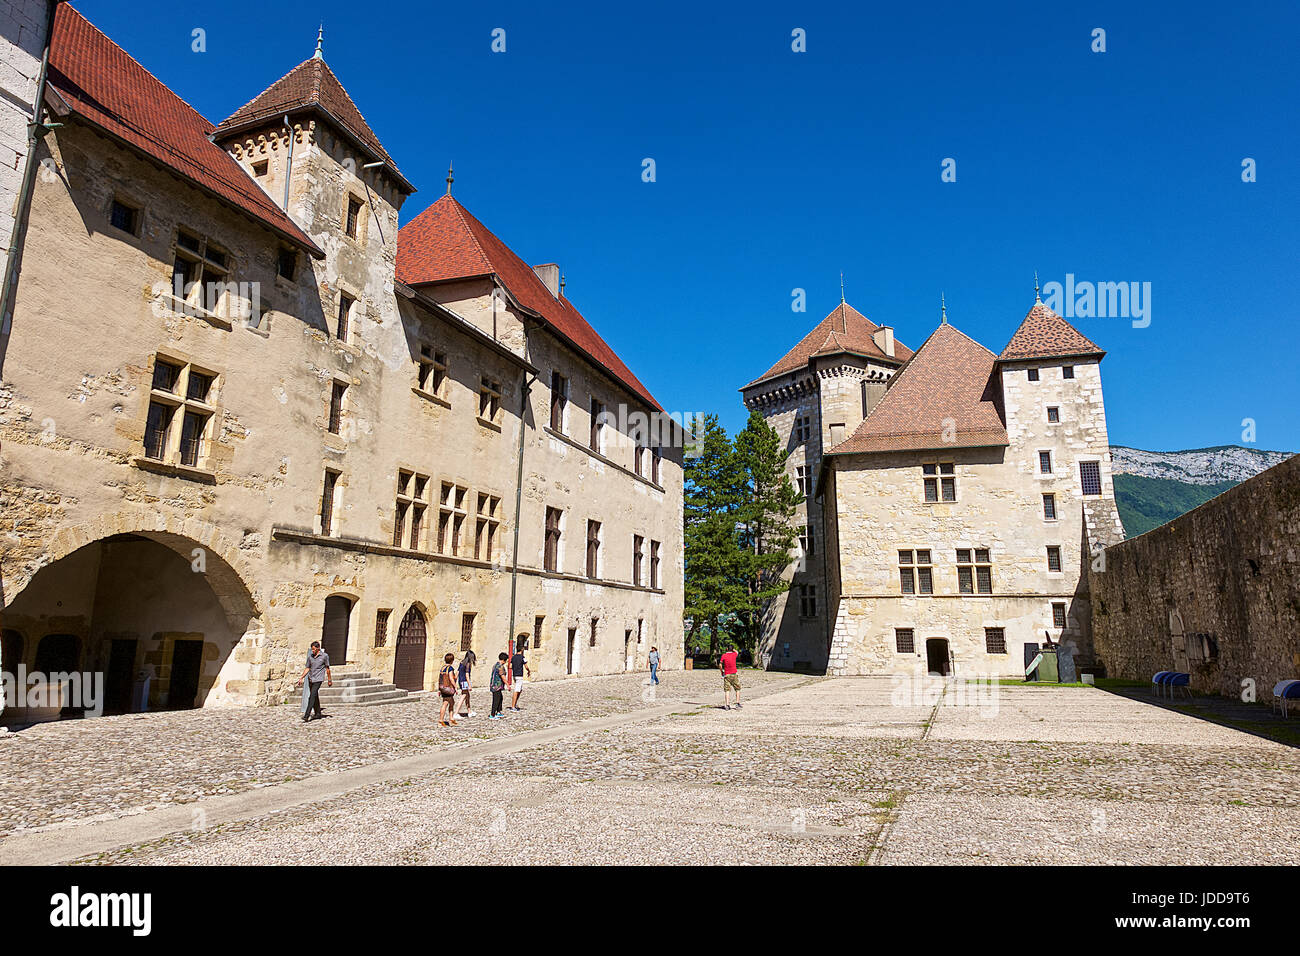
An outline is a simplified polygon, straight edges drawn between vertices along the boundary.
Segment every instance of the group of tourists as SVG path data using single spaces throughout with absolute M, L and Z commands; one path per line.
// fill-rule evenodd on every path
M 477 661 L 475 651 L 468 650 L 457 667 L 453 653 L 446 653 L 437 686 L 441 699 L 439 722 L 444 727 L 458 725 L 458 718 L 473 718 L 478 715 L 471 707 L 472 673 Z M 511 703 L 508 709 L 515 712 L 522 711 L 519 701 L 527 679 L 531 679 L 532 675 L 524 652 L 526 636 L 522 636 L 521 641 L 512 648 L 513 653 L 501 652 L 491 668 L 488 687 L 492 695 L 492 704 L 489 719 L 504 719 L 503 706 L 506 693 L 511 694 Z

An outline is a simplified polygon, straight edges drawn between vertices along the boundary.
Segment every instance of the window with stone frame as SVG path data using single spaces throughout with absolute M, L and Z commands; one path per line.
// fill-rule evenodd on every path
M 807 557 L 813 556 L 815 552 L 815 531 L 812 525 L 804 525 L 799 529 L 798 540 L 802 553 Z
M 1031 382 L 1039 382 L 1039 370 L 1036 368 L 1031 368 L 1027 370 L 1027 380 Z
M 1053 473 L 1052 454 L 1051 450 L 1041 450 L 1038 452 L 1039 466 L 1039 472 L 1042 474 L 1049 474 Z
M 662 480 L 661 476 L 662 468 L 662 454 L 658 447 L 651 448 L 651 467 L 650 480 L 656 485 L 662 485 Z
M 1073 366 L 1062 366 L 1062 375 L 1063 379 L 1075 379 L 1075 371 Z
M 145 426 L 143 457 L 151 460 L 195 468 L 207 468 L 208 446 L 213 437 L 217 373 L 169 357 L 155 355 Z
M 364 204 L 356 195 L 348 194 L 346 198 L 345 225 L 345 231 L 348 236 L 354 238 L 359 238 L 360 228 L 362 221 L 362 212 L 364 208 Z
M 956 556 L 958 583 L 959 594 L 992 594 L 992 585 L 990 549 L 984 548 L 956 549 Z
M 984 630 L 985 635 L 986 653 L 1002 655 L 1007 653 L 1007 649 L 1005 635 L 1005 629 L 1001 627 L 986 627 Z
M 637 586 L 641 586 L 642 580 L 642 569 L 644 553 L 644 537 L 641 535 L 633 534 L 633 543 L 632 583 Z
M 933 567 L 931 549 L 905 549 L 898 551 L 900 587 L 902 594 L 933 594 Z
M 550 428 L 564 435 L 565 431 L 568 400 L 569 381 L 565 376 L 553 369 L 551 379 L 550 408 Z
M 464 526 L 467 519 L 467 505 L 468 489 L 453 482 L 442 482 L 439 503 L 439 520 L 437 549 L 439 553 L 451 556 L 460 556 L 464 551 Z
M 542 645 L 543 629 L 545 617 L 541 615 L 537 615 L 534 619 L 533 634 L 533 650 L 540 649 Z
M 941 463 L 926 463 L 922 465 L 924 500 L 929 503 L 936 502 L 953 502 L 957 501 L 955 487 L 955 466 L 953 462 Z
M 605 423 L 605 405 L 593 396 L 590 405 L 590 424 L 589 447 L 598 454 L 603 453 L 603 443 Z
M 398 471 L 393 546 L 421 551 L 425 522 L 425 516 L 429 503 L 428 497 L 432 486 L 429 476 L 403 469 Z
M 598 631 L 599 617 L 592 617 L 590 620 L 589 646 L 593 648 L 597 646 L 598 638 Z
M 797 493 L 802 497 L 807 498 L 810 494 L 809 468 L 805 465 L 797 465 L 795 471 L 795 484 Z
M 476 614 L 473 612 L 462 612 L 460 647 L 460 651 L 465 652 L 473 649 L 474 631 L 476 619 Z
M 661 542 L 652 540 L 650 543 L 650 580 L 649 584 L 650 588 L 656 590 L 660 588 L 660 560 Z
M 1042 495 L 1043 507 L 1043 515 L 1046 520 L 1057 520 L 1056 496 L 1052 493 L 1046 493 Z
M 1051 604 L 1052 611 L 1053 627 L 1063 629 L 1067 626 L 1067 615 L 1066 604 L 1062 602 L 1055 602 Z
M 184 229 L 178 229 L 175 243 L 172 276 L 172 294 L 188 306 L 202 309 L 214 315 L 223 315 L 225 306 L 223 299 L 229 279 L 230 265 L 229 255 L 223 248 L 209 241 L 207 237 Z
M 111 202 L 109 212 L 109 222 L 114 228 L 134 236 L 138 236 L 141 219 L 141 209 L 118 198 L 114 198 Z
M 493 379 L 483 377 L 480 382 L 478 418 L 499 426 L 501 419 L 501 398 L 502 394 L 500 382 Z
M 499 530 L 501 519 L 501 497 L 480 492 L 477 497 L 475 543 L 474 555 L 476 560 L 493 561 L 499 544 Z
M 374 647 L 379 648 L 386 646 L 388 626 L 391 614 L 391 609 L 378 609 L 376 613 L 376 619 L 374 637 Z
M 1084 496 L 1100 496 L 1102 491 L 1099 462 L 1095 461 L 1081 461 L 1079 465 L 1080 469 L 1081 491 Z
M 446 354 L 434 350 L 430 345 L 421 345 L 418 367 L 418 386 L 420 390 L 445 400 L 448 364 Z
M 344 410 L 344 402 L 348 387 L 347 383 L 335 380 L 332 384 L 327 426 L 328 433 L 341 435 Z
M 560 508 L 546 507 L 545 523 L 544 570 L 554 572 L 559 570 L 561 538 L 562 532 L 562 512 Z
M 352 321 L 356 299 L 340 291 L 335 326 L 335 338 L 344 343 L 351 341 Z
M 803 444 L 808 442 L 811 438 L 812 433 L 811 420 L 811 415 L 803 414 L 796 417 L 794 424 L 793 435 L 795 444 Z
M 1060 411 L 1059 406 L 1046 406 L 1047 423 L 1059 423 L 1060 419 Z
M 297 269 L 297 258 L 298 254 L 296 250 L 288 247 L 281 247 L 277 256 L 277 276 L 290 282 L 295 280 Z
M 817 617 L 816 585 L 800 585 L 800 617 L 809 619 Z
M 589 519 L 587 523 L 586 548 L 586 577 L 594 579 L 599 578 L 601 567 L 600 557 L 601 537 L 601 522 Z
M 895 628 L 895 634 L 896 652 L 903 654 L 911 654 L 915 652 L 914 635 L 914 628 Z
M 1047 564 L 1047 570 L 1050 572 L 1062 572 L 1061 550 L 1060 546 L 1046 546 Z
M 324 536 L 332 536 L 336 528 L 335 515 L 337 504 L 337 484 L 342 472 L 332 469 L 326 469 L 324 473 L 323 486 L 319 514 L 320 534 Z

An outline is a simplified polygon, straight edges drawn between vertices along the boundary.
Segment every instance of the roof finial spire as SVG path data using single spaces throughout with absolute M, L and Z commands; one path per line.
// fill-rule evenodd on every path
M 1034 277 L 1035 284 L 1034 288 L 1035 292 L 1036 303 L 1041 303 L 1038 274 L 1035 268 Z
M 941 290 L 941 325 L 947 325 L 946 312 L 946 303 L 943 292 Z
M 841 304 L 845 304 L 844 279 L 844 274 L 842 269 L 840 273 L 841 297 Z
M 449 197 L 452 193 L 452 185 L 454 181 L 453 166 L 451 162 L 449 162 L 448 174 L 446 179 L 447 187 L 447 191 L 446 193 Z
M 312 58 L 320 60 L 323 59 L 323 21 L 322 21 L 318 30 L 318 34 L 315 51 Z

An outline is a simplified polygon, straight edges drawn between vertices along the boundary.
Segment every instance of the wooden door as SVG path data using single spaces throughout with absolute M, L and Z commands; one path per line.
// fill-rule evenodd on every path
M 339 666 L 346 663 L 351 612 L 353 603 L 349 598 L 341 596 L 326 597 L 324 612 L 321 641 L 322 649 L 329 657 L 331 666 Z
M 424 615 L 418 607 L 413 605 L 408 610 L 399 627 L 395 653 L 393 682 L 396 687 L 412 691 L 423 690 L 427 639 Z
M 200 640 L 179 640 L 174 643 L 170 672 L 167 703 L 168 709 L 187 709 L 197 707 L 196 698 L 198 694 L 201 673 L 204 642 Z

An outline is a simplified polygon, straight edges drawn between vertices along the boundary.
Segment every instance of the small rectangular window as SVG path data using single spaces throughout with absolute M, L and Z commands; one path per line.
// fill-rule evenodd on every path
M 897 653 L 906 654 L 914 653 L 915 648 L 914 641 L 914 630 L 911 628 L 895 628 L 896 648 Z
M 481 378 L 480 390 L 479 418 L 495 424 L 499 423 L 501 403 L 501 386 L 499 382 L 485 378 Z
M 991 654 L 1006 654 L 1007 650 L 1005 636 L 1005 629 L 1000 627 L 994 628 L 985 628 L 986 653 Z
M 347 384 L 335 381 L 332 386 L 329 410 L 328 427 L 329 432 L 337 435 L 341 433 L 342 411 L 344 397 L 347 390 Z
M 198 412 L 186 410 L 183 418 L 180 448 L 180 460 L 183 465 L 197 467 L 200 459 L 202 440 L 209 416 Z
M 467 612 L 462 614 L 462 619 L 460 649 L 462 652 L 472 650 L 473 646 L 474 629 L 476 614 Z
M 352 310 L 355 300 L 346 294 L 340 293 L 335 333 L 337 339 L 344 342 L 349 340 Z
M 327 469 L 324 476 L 320 513 L 320 519 L 321 535 L 330 536 L 333 530 L 333 516 L 335 505 L 335 497 L 337 482 L 340 475 L 338 471 Z
M 1039 370 L 1035 368 L 1027 369 L 1027 375 L 1028 381 L 1033 382 L 1039 381 Z
M 127 205 L 116 199 L 112 201 L 110 212 L 110 222 L 113 227 L 132 235 L 136 235 L 139 222 L 139 210 Z
M 1055 406 L 1048 406 L 1046 410 L 1048 423 L 1057 423 L 1060 421 L 1059 412 L 1059 407 Z
M 1048 474 L 1052 473 L 1052 453 L 1049 451 L 1039 451 L 1039 463 L 1040 473 L 1044 474 Z
M 297 254 L 295 250 L 288 248 L 282 248 L 279 253 L 277 264 L 277 271 L 279 276 L 289 281 L 293 281 L 295 277 L 297 260 Z
M 804 618 L 813 618 L 817 617 L 816 585 L 802 585 L 800 588 L 800 615 Z
M 1056 520 L 1057 516 L 1055 494 L 1042 494 L 1043 506 L 1043 515 L 1046 520 Z
M 590 433 L 589 447 L 598 453 L 602 451 L 604 404 L 592 397 L 590 409 Z
M 644 538 L 640 535 L 633 535 L 633 550 L 632 583 L 637 586 L 641 585 L 644 544 Z
M 590 629 L 589 646 L 593 648 L 597 646 L 598 626 L 599 618 L 593 617 L 590 620 Z
M 650 587 L 653 589 L 659 589 L 660 585 L 660 557 L 661 543 L 657 541 L 652 540 L 650 546 Z
M 534 618 L 533 637 L 533 650 L 541 649 L 542 644 L 543 628 L 545 617 L 539 615 Z
M 588 578 L 598 578 L 600 569 L 599 553 L 600 547 L 601 523 L 593 520 L 588 520 L 587 524 L 586 553 L 586 574 Z
M 349 196 L 348 200 L 346 218 L 346 232 L 348 236 L 355 238 L 358 236 L 360 218 L 363 204 L 360 200 L 353 196 Z
M 1053 627 L 1064 629 L 1067 623 L 1066 614 L 1066 605 L 1063 603 L 1052 603 Z
M 564 421 L 568 398 L 568 379 L 556 371 L 553 371 L 551 386 L 550 426 L 553 431 L 564 433 Z
M 252 164 L 252 171 L 255 178 L 262 178 L 267 175 L 269 168 L 269 161 L 263 160 Z
M 560 509 L 549 507 L 546 509 L 544 565 L 545 570 L 554 572 L 558 570 L 559 554 L 561 535 L 561 513 Z
M 1102 492 L 1099 463 L 1095 461 L 1081 461 L 1080 466 L 1081 488 L 1083 496 L 1099 496 Z
M 1059 546 L 1047 546 L 1047 564 L 1049 572 L 1060 572 L 1062 569 L 1061 554 L 1061 550 Z
M 152 382 L 152 388 L 161 391 L 175 393 L 182 367 L 155 358 Z
M 144 454 L 146 458 L 161 461 L 165 458 L 167 446 L 167 437 L 174 411 L 173 406 L 158 402 L 151 402 L 149 406 L 144 442 Z
M 391 609 L 379 609 L 376 613 L 376 618 L 374 640 L 374 646 L 377 648 L 386 646 L 387 632 Z
M 1063 379 L 1074 379 L 1075 375 L 1073 366 L 1062 366 L 1062 373 Z

